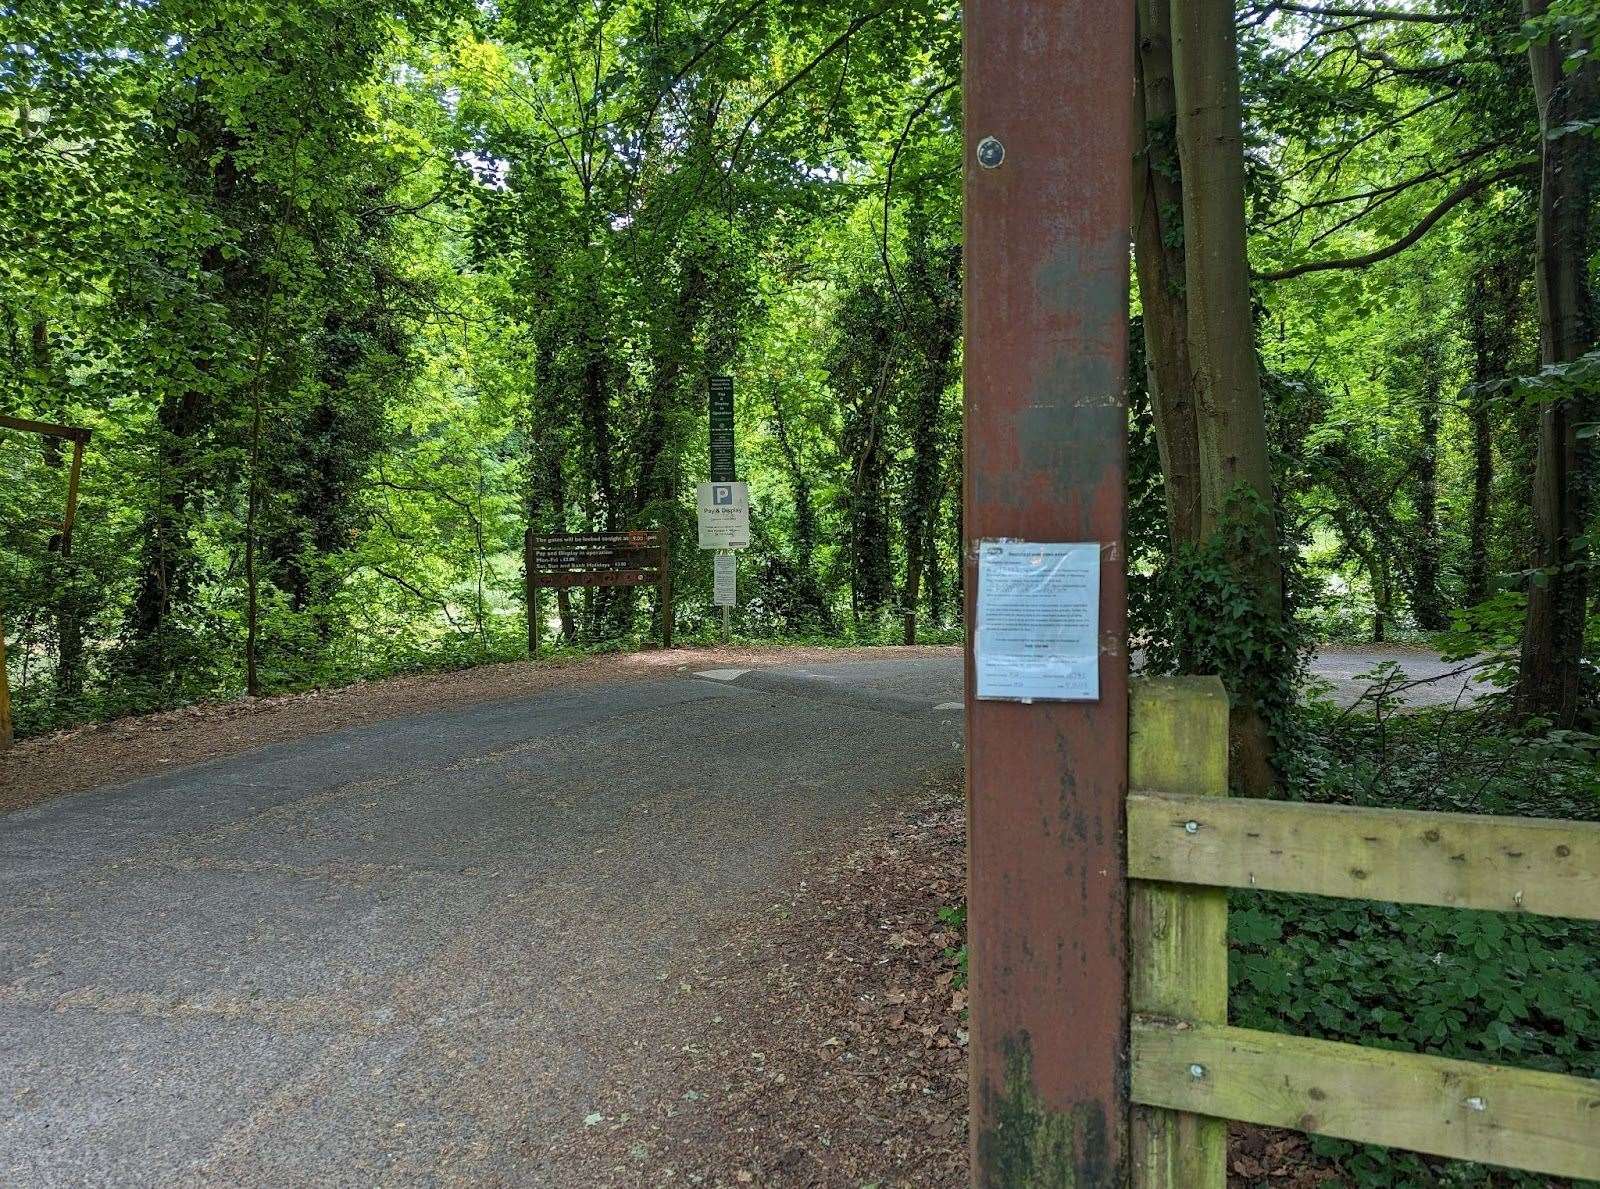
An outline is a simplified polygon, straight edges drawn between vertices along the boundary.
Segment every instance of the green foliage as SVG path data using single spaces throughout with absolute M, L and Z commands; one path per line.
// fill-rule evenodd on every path
M 1259 710 L 1280 742 L 1287 742 L 1294 721 L 1292 712 L 1308 646 L 1292 612 L 1280 614 L 1253 573 L 1267 544 L 1260 527 L 1273 516 L 1250 491 L 1234 491 L 1227 514 L 1207 541 L 1173 551 L 1155 573 L 1141 580 L 1151 585 L 1139 597 L 1156 612 L 1145 645 L 1145 668 L 1152 673 L 1214 673 L 1222 676 L 1232 701 L 1251 703 Z M 1281 557 L 1287 572 L 1293 573 L 1296 559 L 1289 553 Z
M 1230 1013 L 1238 1025 L 1375 1046 L 1600 1077 L 1600 925 L 1531 917 L 1240 891 L 1230 896 Z M 1484 709 L 1344 713 L 1325 706 L 1312 709 L 1298 739 L 1293 794 L 1306 800 L 1391 807 L 1600 820 L 1600 740 L 1568 733 L 1510 739 Z M 1489 1185 L 1490 1171 L 1330 1140 L 1317 1140 L 1318 1151 L 1337 1158 L 1352 1182 L 1361 1186 Z M 1498 1173 L 1492 1183 L 1538 1185 L 1544 1181 Z
M 1600 1017 L 1600 933 L 1591 925 L 1496 914 L 1343 902 L 1331 905 L 1303 897 L 1251 895 L 1238 897 L 1230 915 L 1231 971 L 1236 1023 L 1246 1027 L 1295 1032 L 1372 1046 L 1600 1076 L 1600 1048 L 1594 1041 Z
M 969 952 L 967 944 L 964 939 L 960 946 L 945 952 L 946 959 L 957 962 L 957 973 L 952 983 L 955 988 L 962 989 L 966 987 L 969 975 Z M 939 920 L 965 939 L 967 919 L 967 905 L 963 903 L 958 905 L 941 908 L 938 913 Z
M 1593 925 L 1493 914 L 1261 894 L 1231 896 L 1230 933 L 1231 1019 L 1240 1026 L 1319 1037 L 1368 1046 L 1567 1072 L 1592 1078 L 1600 1075 L 1600 929 Z M 1336 1158 L 1353 1183 L 1361 1186 L 1488 1185 L 1489 1170 L 1463 1166 L 1444 1168 L 1406 1153 L 1318 1138 L 1315 1150 Z M 1496 1184 L 1543 1185 L 1543 1179 L 1500 1176 Z
M 91 427 L 73 556 L 59 553 L 67 456 L 51 442 L 0 430 L 0 596 L 21 733 L 244 691 L 250 667 L 262 693 L 522 656 L 524 533 L 660 526 L 670 534 L 681 639 L 716 642 L 709 560 L 693 542 L 693 485 L 705 475 L 705 378 L 737 377 L 740 465 L 755 498 L 755 539 L 741 566 L 740 638 L 890 644 L 914 611 L 925 643 L 961 638 L 961 10 L 948 0 L 760 4 L 424 0 L 23 2 L 10 5 L 0 58 L 0 411 Z M 1296 5 L 1240 9 L 1252 264 L 1259 278 L 1319 266 L 1254 291 L 1277 498 L 1239 502 L 1203 545 L 1172 551 L 1139 320 L 1130 338 L 1130 618 L 1150 671 L 1215 671 L 1273 727 L 1291 796 L 1348 803 L 1592 817 L 1600 800 L 1594 738 L 1535 722 L 1508 731 L 1497 697 L 1459 713 L 1403 713 L 1393 671 L 1358 711 L 1292 710 L 1310 639 L 1422 632 L 1504 689 L 1514 677 L 1533 569 L 1529 493 L 1540 409 L 1596 394 L 1597 354 L 1540 370 L 1533 265 L 1538 127 L 1525 50 L 1559 37 L 1575 74 L 1598 33 L 1590 0 L 1555 0 L 1532 22 L 1514 0 L 1409 3 L 1443 21 L 1347 20 Z M 1242 896 L 1234 913 L 1236 1019 L 1401 1046 L 1593 1071 L 1597 940 L 1586 926 Z M 546 600 L 546 645 L 557 656 L 637 646 L 660 626 L 650 594 L 606 589 Z M 1359 1184 L 1477 1184 L 1481 1174 L 1330 1144 Z M 1254 581 L 1271 518 L 1278 531 L 1286 616 Z M 1171 129 L 1151 127 L 1158 169 L 1173 170 Z
M 524 532 L 665 526 L 673 541 L 680 625 L 691 637 L 711 630 L 709 562 L 693 545 L 693 483 L 702 476 L 706 374 L 738 376 L 741 460 L 758 491 L 760 539 L 745 568 L 747 633 L 896 638 L 904 603 L 919 609 L 923 639 L 951 639 L 958 614 L 955 383 L 959 361 L 959 21 L 948 3 L 797 5 L 732 13 L 713 3 L 471 6 L 452 0 L 359 4 L 18 5 L 3 52 L 10 101 L 0 111 L 0 370 L 3 411 L 92 428 L 75 557 L 59 558 L 39 510 L 59 517 L 65 484 L 62 454 L 31 437 L 0 431 L 0 588 L 21 731 L 217 696 L 302 688 L 413 667 L 512 656 L 524 631 L 519 554 Z M 650 635 L 661 610 L 634 591 L 603 590 L 563 599 L 561 625 L 577 647 Z M 876 293 L 893 345 L 876 399 L 826 362 L 850 348 L 849 293 Z M 852 527 L 877 523 L 871 583 L 852 564 Z

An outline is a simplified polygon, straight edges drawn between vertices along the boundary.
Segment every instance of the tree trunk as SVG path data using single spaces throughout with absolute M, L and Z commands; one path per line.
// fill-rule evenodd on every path
M 1413 546 L 1416 560 L 1413 569 L 1412 608 L 1418 628 L 1428 631 L 1439 631 L 1448 626 L 1441 590 L 1441 553 L 1438 518 L 1438 458 L 1441 411 L 1440 401 L 1443 385 L 1441 347 L 1436 338 L 1430 337 L 1423 344 L 1418 356 L 1422 371 L 1418 410 L 1419 426 L 1419 450 L 1415 475 L 1416 484 L 1414 494 L 1418 534 Z
M 940 522 L 942 518 L 945 492 L 941 489 L 937 496 L 926 528 L 923 561 L 926 583 L 930 624 L 936 629 L 943 625 L 945 587 L 942 566 L 938 546 Z
M 928 529 L 936 496 L 939 465 L 937 431 L 943 385 L 942 370 L 937 381 L 932 374 L 921 376 L 922 384 L 913 401 L 915 423 L 912 428 L 911 480 L 903 509 L 906 567 L 901 596 L 902 609 L 906 617 L 906 644 L 915 643 L 915 617 L 920 607 Z
M 140 667 L 168 676 L 172 662 L 162 637 L 171 615 L 189 601 L 198 580 L 199 559 L 189 532 L 205 493 L 200 483 L 206 461 L 196 456 L 217 415 L 211 356 L 196 346 L 192 367 L 199 379 L 180 392 L 166 391 L 157 414 L 157 488 L 146 514 L 135 591 L 127 620 L 129 637 L 141 644 L 155 643 L 155 656 L 146 656 Z M 186 128 L 193 140 L 179 155 L 195 184 L 207 187 L 215 211 L 226 216 L 238 201 L 239 171 L 234 156 L 238 138 L 224 127 L 204 96 L 207 86 L 202 84 Z M 238 294 L 250 279 L 248 256 L 242 255 L 230 260 L 218 243 L 202 249 L 198 263 L 202 272 L 216 278 L 215 290 L 226 301 Z
M 857 627 L 864 621 L 877 622 L 893 599 L 892 536 L 886 491 L 889 463 L 882 423 L 885 417 L 892 356 L 884 357 L 876 390 L 867 396 L 860 409 L 849 499 L 852 588 L 852 607 Z
M 1139 149 L 1134 160 L 1133 235 L 1146 350 L 1148 381 L 1165 489 L 1170 536 L 1174 548 L 1197 544 L 1201 537 L 1200 460 L 1193 373 L 1190 362 L 1183 237 L 1183 196 L 1177 144 L 1176 96 L 1173 69 L 1170 0 L 1137 0 L 1138 45 L 1135 60 L 1135 133 Z
M 1236 581 L 1253 596 L 1251 614 L 1265 629 L 1282 620 L 1283 589 L 1262 392 L 1255 353 L 1246 240 L 1242 116 L 1232 0 L 1174 0 L 1172 21 L 1179 156 L 1181 161 L 1189 349 L 1197 396 L 1202 532 L 1210 539 L 1227 520 L 1243 521 L 1242 545 L 1227 550 Z M 1253 696 L 1235 689 L 1230 723 L 1231 767 L 1241 793 L 1266 796 L 1277 787 L 1272 734 L 1261 690 Z
M 1488 598 L 1490 591 L 1490 541 L 1493 487 L 1495 472 L 1492 402 L 1486 385 L 1511 375 L 1514 365 L 1519 273 L 1511 259 L 1502 258 L 1474 272 L 1469 307 L 1469 323 L 1473 354 L 1473 389 L 1468 411 L 1471 428 L 1473 469 L 1467 566 L 1465 576 L 1465 600 L 1470 606 Z
M 1370 569 L 1373 578 L 1374 610 L 1373 637 L 1375 643 L 1385 643 L 1387 636 L 1387 626 L 1392 620 L 1392 586 L 1390 572 L 1390 560 L 1382 548 L 1374 548 Z
M 950 376 L 956 341 L 954 335 L 921 345 L 925 355 L 918 367 L 919 388 L 913 400 L 911 480 L 903 510 L 906 559 L 906 569 L 901 601 L 907 620 L 907 636 L 915 637 L 914 618 L 920 606 L 922 587 L 928 564 L 929 530 L 937 515 L 941 456 L 939 437 L 943 395 Z
M 1534 563 L 1539 575 L 1529 588 L 1517 704 L 1520 713 L 1545 717 L 1564 727 L 1575 723 L 1582 705 L 1582 649 L 1587 596 L 1586 556 L 1580 541 L 1587 526 L 1592 446 L 1577 435 L 1580 424 L 1593 420 L 1593 396 L 1576 396 L 1548 403 L 1541 411 L 1532 498 L 1536 540 Z M 1546 367 L 1572 362 L 1590 350 L 1595 341 L 1595 313 L 1587 276 L 1594 142 L 1588 130 L 1556 131 L 1594 117 L 1596 68 L 1592 65 L 1564 74 L 1563 63 L 1568 47 L 1560 37 L 1529 47 L 1530 66 L 1539 109 L 1542 153 L 1542 178 L 1537 237 L 1536 272 L 1541 321 L 1541 358 Z M 1544 14 L 1549 0 L 1524 0 L 1530 18 Z
M 816 626 L 832 631 L 832 608 L 815 573 L 815 554 L 819 543 L 820 529 L 814 501 L 812 482 L 790 436 L 781 396 L 774 394 L 772 427 L 788 474 L 794 509 L 793 547 L 797 577 L 796 601 L 802 618 L 814 620 Z
M 546 473 L 547 492 L 553 523 L 553 531 L 566 532 L 567 514 L 564 467 L 558 453 L 553 450 L 549 452 Z M 577 632 L 569 587 L 557 587 L 557 600 L 558 617 L 563 638 L 569 644 L 576 639 Z
M 260 388 L 258 383 L 252 394 L 252 411 L 247 488 L 247 509 L 245 543 L 245 572 L 247 603 L 246 614 L 247 625 L 245 650 L 246 694 L 257 698 L 261 693 L 258 666 L 259 624 L 259 582 L 257 566 L 257 550 L 259 507 L 259 477 L 263 412 Z
M 84 680 L 83 613 L 85 600 L 76 562 L 72 558 L 67 543 L 62 540 L 52 596 L 57 639 L 57 658 L 53 693 L 58 703 L 70 704 L 82 696 Z M 50 398 L 55 391 L 48 321 L 42 314 L 34 317 L 30 327 L 31 363 L 35 381 L 40 387 L 40 406 L 48 411 L 52 419 L 65 423 L 70 419 L 64 400 Z M 53 471 L 61 471 L 65 464 L 61 440 L 43 434 L 40 439 L 43 462 Z
M 189 537 L 192 504 L 198 494 L 192 491 L 195 464 L 192 456 L 210 412 L 210 402 L 205 393 L 192 389 L 165 399 L 157 415 L 159 464 L 158 487 L 142 533 L 143 546 L 136 587 L 129 618 L 129 630 L 135 640 L 147 641 L 157 637 L 173 610 L 185 603 L 195 583 L 193 545 Z

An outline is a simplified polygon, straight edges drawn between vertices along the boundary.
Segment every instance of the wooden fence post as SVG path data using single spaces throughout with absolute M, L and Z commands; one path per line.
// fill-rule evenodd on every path
M 1228 971 L 1226 890 L 1134 880 L 1130 889 L 1130 1009 L 1133 1013 L 1220 1024 L 1227 1022 Z M 1222 797 L 1228 795 L 1228 699 L 1221 681 L 1216 676 L 1137 680 L 1130 687 L 1129 788 L 1136 792 L 1168 792 Z M 1131 1151 L 1134 1189 L 1225 1189 L 1227 1122 L 1199 1115 L 1134 1105 L 1131 1116 Z
M 6 652 L 3 619 L 0 619 L 0 750 L 8 749 L 14 741 L 9 689 L 9 681 L 6 666 Z
M 662 530 L 662 542 L 660 548 L 660 562 L 659 597 L 663 648 L 669 651 L 673 648 L 674 630 L 674 622 L 673 593 L 671 571 L 671 554 L 667 530 Z
M 526 643 L 527 655 L 534 659 L 538 658 L 540 643 L 539 603 L 539 587 L 537 579 L 537 539 L 532 523 L 525 527 L 523 548 L 525 605 L 527 620 Z

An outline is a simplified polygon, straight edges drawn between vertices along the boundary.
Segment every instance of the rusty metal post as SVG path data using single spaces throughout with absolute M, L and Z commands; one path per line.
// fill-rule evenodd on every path
M 1126 1133 L 1126 902 L 1123 833 L 1128 721 L 1124 549 L 1126 412 L 1123 398 L 1128 293 L 1133 11 L 1128 0 L 969 0 L 965 12 L 966 235 L 965 465 L 966 623 L 976 625 L 977 545 L 986 538 L 1102 543 L 1101 696 L 1097 702 L 1024 704 L 975 700 L 969 630 L 967 716 L 973 1181 L 980 1186 L 1125 1186 L 1128 1173 Z

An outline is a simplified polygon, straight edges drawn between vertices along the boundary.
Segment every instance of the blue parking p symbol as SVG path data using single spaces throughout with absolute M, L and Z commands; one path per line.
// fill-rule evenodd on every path
M 713 485 L 713 506 L 731 506 L 733 502 L 733 493 L 731 485 Z

